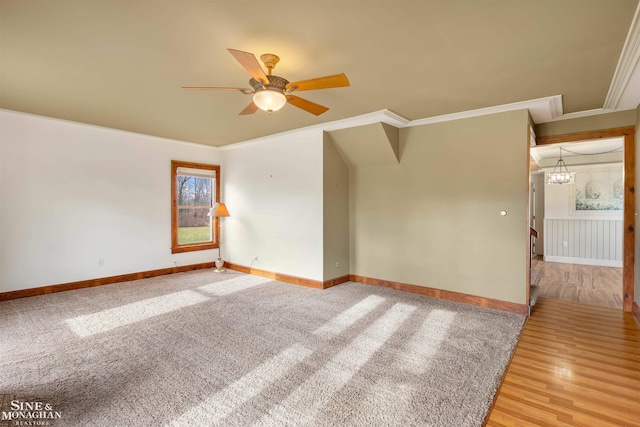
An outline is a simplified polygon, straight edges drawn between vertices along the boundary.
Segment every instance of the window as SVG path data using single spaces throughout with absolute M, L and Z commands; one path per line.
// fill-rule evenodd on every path
M 218 248 L 218 218 L 209 216 L 210 210 L 219 201 L 220 187 L 220 167 L 216 165 L 211 165 L 177 161 L 171 161 L 172 203 L 171 209 L 172 219 L 172 253 L 184 252 Z

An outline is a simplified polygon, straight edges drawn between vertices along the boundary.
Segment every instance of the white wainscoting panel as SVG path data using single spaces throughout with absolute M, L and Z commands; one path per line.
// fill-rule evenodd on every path
M 620 267 L 622 267 L 623 235 L 623 220 L 573 219 L 545 219 L 544 233 L 545 247 L 544 257 L 545 261 Z

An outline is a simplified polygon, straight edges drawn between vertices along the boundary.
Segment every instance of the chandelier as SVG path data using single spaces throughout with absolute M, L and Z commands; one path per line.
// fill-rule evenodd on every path
M 575 172 L 570 172 L 567 167 L 562 157 L 562 149 L 560 146 L 560 157 L 553 171 L 546 174 L 546 184 L 575 184 Z

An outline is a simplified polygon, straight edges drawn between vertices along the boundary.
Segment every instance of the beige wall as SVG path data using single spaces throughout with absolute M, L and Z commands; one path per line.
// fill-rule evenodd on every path
M 351 168 L 349 174 L 351 273 L 359 275 L 442 289 L 519 303 L 526 302 L 526 263 L 528 239 L 528 111 L 521 110 L 487 116 L 409 128 L 400 129 L 400 165 Z M 508 210 L 507 217 L 499 216 L 500 209 Z
M 329 134 L 325 132 L 323 136 L 323 281 L 350 274 L 349 261 L 349 199 L 348 168 L 334 144 Z
M 586 131 L 602 130 L 628 126 L 634 126 L 636 122 L 636 110 L 627 110 L 593 116 L 558 121 L 540 124 L 535 126 L 535 132 L 537 137 L 560 135 Z

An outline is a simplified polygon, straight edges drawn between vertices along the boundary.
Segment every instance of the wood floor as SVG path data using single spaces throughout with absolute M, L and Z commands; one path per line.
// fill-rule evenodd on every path
M 545 262 L 538 256 L 532 260 L 532 266 L 531 283 L 540 286 L 540 297 L 559 299 L 603 307 L 622 309 L 622 268 L 549 262 Z
M 545 298 L 541 298 L 533 309 L 532 314 L 523 328 L 520 340 L 486 423 L 487 426 L 640 426 L 640 326 L 632 315 L 615 309 L 604 308 Z

